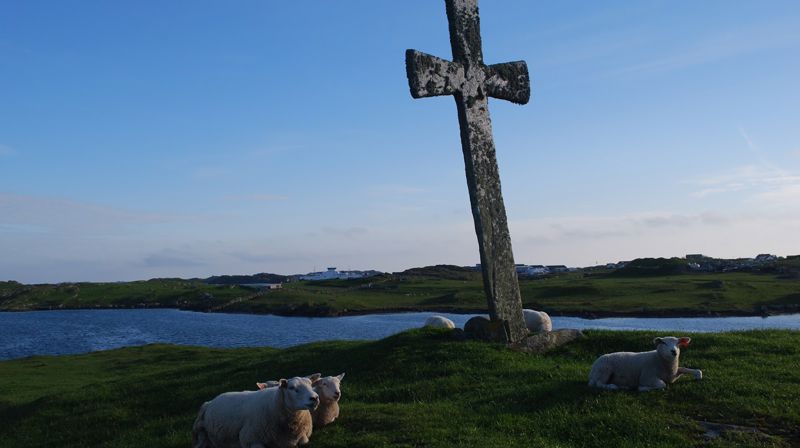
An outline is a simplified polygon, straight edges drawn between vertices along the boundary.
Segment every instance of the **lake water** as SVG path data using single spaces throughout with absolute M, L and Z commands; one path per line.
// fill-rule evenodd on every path
M 261 346 L 284 347 L 316 341 L 336 339 L 379 339 L 407 329 L 421 326 L 427 317 L 436 314 L 448 317 L 461 327 L 473 315 L 437 313 L 401 313 L 325 318 L 285 317 L 266 315 L 207 313 L 192 312 L 169 309 L 152 310 L 76 310 L 0 313 L 0 360 L 47 354 L 72 354 L 154 343 L 165 343 L 214 347 L 242 347 Z M 619 318 L 587 319 L 568 317 L 553 317 L 554 328 L 645 330 L 663 330 L 667 332 L 713 332 L 754 329 L 778 328 L 800 330 L 800 314 L 765 317 L 675 318 Z

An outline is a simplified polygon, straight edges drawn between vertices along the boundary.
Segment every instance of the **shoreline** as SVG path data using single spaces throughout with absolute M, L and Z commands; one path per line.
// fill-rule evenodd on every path
M 348 309 L 335 310 L 327 307 L 315 308 L 286 306 L 262 311 L 250 311 L 238 310 L 234 311 L 216 310 L 155 304 L 142 304 L 131 306 L 96 306 L 74 307 L 57 306 L 45 307 L 34 307 L 27 309 L 0 309 L 1 312 L 71 311 L 94 310 L 170 309 L 184 311 L 208 313 L 265 315 L 272 315 L 284 317 L 307 317 L 311 318 L 340 317 L 383 314 L 410 313 L 430 312 L 435 313 L 464 314 L 487 314 L 488 310 L 479 308 L 419 307 L 396 307 L 352 310 Z M 706 310 L 688 310 L 684 309 L 670 310 L 630 311 L 564 311 L 541 309 L 554 317 L 576 317 L 590 320 L 608 318 L 712 318 L 735 317 L 763 317 L 800 314 L 800 305 L 773 306 L 760 310 L 724 310 L 720 311 Z

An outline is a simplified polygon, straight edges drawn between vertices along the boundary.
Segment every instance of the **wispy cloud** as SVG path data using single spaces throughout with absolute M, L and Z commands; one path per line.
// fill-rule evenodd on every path
M 227 201 L 236 202 L 262 202 L 277 201 L 281 201 L 289 199 L 289 197 L 284 195 L 268 194 L 252 194 L 248 195 L 229 195 L 222 198 Z
M 350 239 L 356 238 L 365 235 L 369 233 L 368 229 L 361 227 L 350 227 L 342 228 L 326 226 L 321 229 L 321 232 L 323 235 L 335 237 L 342 237 Z
M 57 233 L 79 235 L 94 235 L 120 232 L 124 229 L 151 223 L 162 223 L 174 220 L 175 216 L 155 213 L 134 211 L 115 207 L 76 201 L 62 198 L 44 197 L 6 193 L 0 193 L 0 224 L 16 229 L 31 228 Z
M 17 154 L 17 152 L 15 149 L 11 147 L 6 145 L 0 144 L 0 157 L 6 157 L 13 156 Z
M 376 185 L 367 188 L 367 194 L 372 197 L 396 197 L 417 195 L 425 192 L 425 189 L 419 187 L 413 186 L 394 184 L 389 184 L 385 185 Z
M 696 198 L 705 198 L 713 195 L 729 193 L 745 193 L 749 195 L 773 202 L 778 199 L 789 197 L 800 185 L 800 175 L 791 174 L 785 170 L 773 167 L 760 165 L 745 165 L 702 179 L 694 181 L 700 188 L 690 194 Z
M 680 48 L 676 48 L 672 53 L 662 57 L 623 68 L 614 74 L 622 74 L 667 71 L 681 69 L 692 66 L 714 62 L 738 56 L 772 49 L 790 47 L 800 44 L 800 31 L 795 20 L 786 20 L 781 23 L 758 24 L 747 28 L 741 28 L 734 31 L 715 35 L 711 35 Z
M 244 250 L 229 252 L 226 254 L 240 261 L 253 264 L 273 264 L 271 265 L 302 262 L 307 264 L 313 262 L 313 260 L 307 257 L 299 255 L 292 255 L 275 252 L 277 251 L 265 249 L 264 252 L 259 252 L 251 250 Z
M 771 162 L 765 152 L 744 128 L 740 126 L 738 130 L 748 149 L 752 152 L 755 163 L 732 168 L 691 182 L 699 187 L 690 195 L 696 198 L 705 198 L 711 196 L 729 193 L 737 193 L 750 200 L 769 205 L 792 203 L 796 205 L 800 203 L 800 175 L 777 165 Z
M 687 253 L 702 253 L 723 257 L 753 256 L 758 253 L 768 252 L 784 255 L 794 253 L 800 244 L 800 237 L 793 229 L 800 225 L 800 214 L 786 211 L 766 213 L 749 212 L 745 213 L 712 211 L 697 213 L 666 212 L 639 213 L 617 216 L 563 216 L 510 222 L 516 262 L 542 264 L 556 263 L 583 266 L 599 261 L 616 261 L 641 257 L 681 256 Z
M 143 265 L 150 268 L 161 268 L 163 267 L 176 268 L 195 267 L 207 265 L 195 255 L 173 249 L 164 249 L 158 252 L 148 255 L 141 261 Z

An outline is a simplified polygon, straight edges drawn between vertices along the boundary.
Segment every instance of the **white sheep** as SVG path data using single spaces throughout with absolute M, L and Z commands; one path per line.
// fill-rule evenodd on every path
M 312 430 L 312 420 L 310 411 L 316 409 L 319 403 L 319 396 L 312 388 L 311 380 L 303 377 L 297 377 L 287 380 L 282 378 L 276 387 L 255 391 L 229 392 L 221 394 L 201 406 L 192 430 L 192 442 L 194 448 L 212 447 L 216 448 L 237 447 L 259 448 L 272 447 L 289 448 L 308 443 Z
M 523 309 L 523 315 L 527 329 L 532 332 L 552 331 L 552 322 L 550 317 L 546 312 L 527 309 Z
M 679 357 L 681 348 L 687 348 L 692 339 L 685 337 L 663 337 L 654 339 L 655 350 L 647 352 L 619 352 L 602 355 L 593 363 L 589 377 L 588 386 L 614 390 L 620 388 L 637 389 L 641 391 L 646 391 L 665 388 L 683 374 L 692 374 L 696 380 L 702 379 L 702 370 L 679 367 Z
M 314 427 L 317 428 L 324 426 L 333 422 L 339 416 L 339 401 L 341 397 L 341 381 L 345 375 L 345 372 L 337 376 L 331 376 L 320 378 L 320 374 L 314 374 L 308 378 L 316 377 L 313 381 L 313 388 L 320 398 L 320 404 L 315 410 L 311 411 Z M 256 383 L 259 389 L 277 386 L 279 382 L 273 381 L 268 381 L 265 383 Z
M 445 317 L 436 315 L 430 317 L 426 319 L 424 326 L 426 327 L 441 328 L 454 329 L 455 325 L 453 321 Z

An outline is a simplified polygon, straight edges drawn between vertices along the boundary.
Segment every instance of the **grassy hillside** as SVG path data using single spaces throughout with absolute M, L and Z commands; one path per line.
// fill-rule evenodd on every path
M 394 310 L 421 310 L 483 312 L 486 307 L 480 274 L 466 269 L 446 266 L 413 269 L 400 274 L 387 274 L 364 279 L 285 283 L 282 289 L 258 292 L 236 285 L 209 285 L 199 281 L 164 279 L 128 283 L 39 285 L 22 285 L 12 282 L 0 283 L 0 310 L 147 306 L 219 311 L 269 313 L 288 315 L 333 315 Z M 537 278 L 524 278 L 519 281 L 525 306 L 560 314 L 585 315 L 670 315 L 749 314 L 800 312 L 800 277 L 781 268 L 765 273 L 741 272 L 713 273 L 674 273 L 644 265 L 637 268 L 608 273 L 573 273 Z
M 694 335 L 692 346 L 682 354 L 682 364 L 703 369 L 706 377 L 698 382 L 684 378 L 667 390 L 649 393 L 596 391 L 585 386 L 590 364 L 601 353 L 622 350 L 648 350 L 655 333 L 589 331 L 588 337 L 544 356 L 524 355 L 492 344 L 455 340 L 445 331 L 415 330 L 374 342 L 324 342 L 282 350 L 268 348 L 223 350 L 156 345 L 65 357 L 37 357 L 0 363 L 0 446 L 17 448 L 40 446 L 79 447 L 188 447 L 191 426 L 200 403 L 224 391 L 252 389 L 255 381 L 321 371 L 326 374 L 346 372 L 340 418 L 332 425 L 313 433 L 310 447 L 441 447 L 464 446 L 577 447 L 798 446 L 800 435 L 800 332 L 768 331 Z M 760 433 L 734 432 L 707 443 L 700 421 L 756 427 Z

